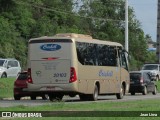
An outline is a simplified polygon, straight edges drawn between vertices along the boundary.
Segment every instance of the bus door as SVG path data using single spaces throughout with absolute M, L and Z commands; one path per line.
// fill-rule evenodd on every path
M 118 51 L 119 56 L 120 70 L 120 80 L 121 78 L 120 82 L 121 81 L 119 86 L 121 87 L 121 85 L 122 81 L 126 81 L 126 83 L 129 83 L 127 81 L 129 81 L 129 77 L 128 68 L 128 62 L 126 58 L 126 53 L 123 49 L 122 51 L 122 48 L 119 48 Z

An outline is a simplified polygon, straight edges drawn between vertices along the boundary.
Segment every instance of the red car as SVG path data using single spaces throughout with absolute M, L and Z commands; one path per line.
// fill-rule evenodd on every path
M 45 94 L 43 93 L 38 92 L 37 94 L 37 92 L 23 91 L 24 88 L 27 88 L 27 84 L 28 76 L 27 71 L 26 71 L 19 73 L 19 74 L 17 78 L 14 83 L 14 98 L 15 100 L 19 100 L 22 98 L 20 97 L 30 96 L 31 98 L 31 100 L 36 100 L 36 97 L 40 96 L 40 98 L 41 96 L 43 100 L 46 100 L 47 98 Z

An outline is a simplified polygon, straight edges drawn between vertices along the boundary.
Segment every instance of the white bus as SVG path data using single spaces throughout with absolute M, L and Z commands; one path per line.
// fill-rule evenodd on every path
M 28 51 L 28 90 L 34 92 L 43 92 L 49 95 L 49 98 L 51 101 L 57 99 L 61 100 L 64 95 L 68 95 L 72 97 L 79 95 L 81 100 L 92 100 L 94 101 L 98 99 L 98 95 L 116 95 L 118 99 L 122 99 L 124 95 L 128 92 L 129 88 L 129 77 L 127 57 L 125 57 L 125 52 L 121 44 L 115 42 L 103 41 L 94 39 L 88 35 L 69 33 L 63 34 L 58 34 L 52 37 L 42 37 L 31 39 L 29 40 Z

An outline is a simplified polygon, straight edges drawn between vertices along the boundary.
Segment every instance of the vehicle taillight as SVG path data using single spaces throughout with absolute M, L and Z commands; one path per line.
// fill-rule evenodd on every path
M 31 68 L 28 68 L 28 78 L 27 82 L 29 83 L 33 83 L 31 75 Z
M 143 77 L 140 78 L 140 83 L 143 83 L 144 79 L 143 81 Z
M 74 67 L 71 67 L 70 72 L 70 78 L 69 82 L 71 83 L 76 81 L 77 79 L 76 72 Z

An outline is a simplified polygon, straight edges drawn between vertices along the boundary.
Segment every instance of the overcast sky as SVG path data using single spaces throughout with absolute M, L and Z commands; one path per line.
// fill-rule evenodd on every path
M 137 19 L 141 22 L 142 28 L 144 30 L 145 34 L 149 34 L 152 37 L 153 41 L 156 41 L 157 37 L 156 39 L 157 33 L 157 8 L 158 0 L 128 0 L 128 5 L 134 8 L 135 14 Z

